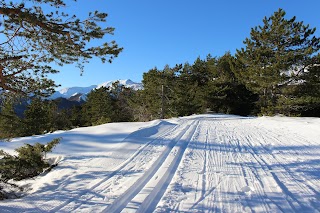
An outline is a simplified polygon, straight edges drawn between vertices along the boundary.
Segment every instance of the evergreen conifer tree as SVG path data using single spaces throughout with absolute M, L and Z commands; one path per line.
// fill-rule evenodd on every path
M 14 107 L 15 102 L 11 99 L 8 98 L 3 100 L 1 104 L 0 119 L 0 138 L 10 139 L 11 138 L 21 136 L 21 135 L 23 131 L 23 124 L 21 118 L 18 117 L 15 112 Z
M 196 113 L 200 113 L 202 110 L 201 101 L 200 103 L 197 99 L 197 94 L 199 93 L 198 88 L 198 82 L 194 80 L 194 79 L 191 75 L 192 66 L 190 64 L 186 63 L 183 66 L 179 71 L 175 86 L 176 100 L 175 99 L 176 109 L 179 116 L 185 116 L 190 115 Z
M 252 113 L 254 106 L 254 102 L 256 98 L 254 94 L 245 87 L 239 80 L 236 76 L 233 69 L 235 61 L 234 57 L 228 52 L 220 58 L 213 58 L 208 60 L 208 67 L 213 76 L 210 80 L 208 84 L 208 98 L 210 105 L 211 110 L 217 112 L 234 114 L 243 115 L 247 115 Z
M 150 116 L 149 120 L 160 118 L 161 114 L 162 104 L 163 99 L 162 96 L 162 85 L 164 85 L 164 81 L 162 73 L 162 71 L 156 68 L 154 68 L 143 74 L 143 79 L 142 81 L 144 89 L 142 92 L 143 97 L 142 100 L 144 100 L 144 104 L 143 104 L 148 112 L 149 112 Z
M 85 119 L 83 119 L 82 111 L 83 112 L 85 111 L 83 110 L 82 109 L 83 105 L 76 106 L 76 105 L 72 107 L 69 111 L 70 114 L 69 118 L 72 125 L 72 127 L 77 127 L 84 126 L 85 124 Z
M 201 107 L 200 111 L 201 113 L 206 112 L 206 110 L 210 107 L 209 105 L 209 101 L 208 96 L 210 91 L 208 85 L 211 80 L 212 80 L 213 76 L 209 68 L 209 64 L 207 62 L 212 59 L 212 55 L 208 55 L 206 59 L 201 59 L 198 57 L 192 65 L 191 68 L 189 75 L 190 73 L 190 79 L 193 85 L 196 85 L 196 90 L 195 99 L 194 101 L 198 103 Z
M 280 9 L 270 17 L 263 18 L 263 25 L 255 27 L 251 29 L 250 37 L 244 41 L 245 47 L 237 51 L 236 55 L 238 63 L 238 68 L 239 74 L 244 82 L 251 90 L 259 95 L 259 103 L 262 113 L 282 113 L 284 109 L 279 106 L 286 100 L 298 98 L 297 90 L 292 88 L 288 90 L 292 85 L 302 84 L 300 86 L 311 83 L 319 89 L 319 84 L 317 86 L 310 82 L 310 79 L 315 78 L 319 83 L 319 70 L 317 64 L 319 64 L 319 57 L 314 57 L 319 54 L 320 43 L 320 39 L 313 35 L 315 32 L 315 28 L 311 28 L 303 23 L 296 21 L 296 16 L 289 19 L 284 18 L 286 14 L 284 10 Z M 306 71 L 306 69 L 314 69 L 313 73 Z M 306 82 L 302 80 L 307 76 Z M 313 100 L 319 99 L 314 97 Z
M 11 155 L 7 153 L 0 149 L 0 156 L 2 157 L 0 160 L 0 181 L 6 182 L 11 179 L 17 180 L 21 180 L 27 178 L 33 177 L 41 173 L 46 168 L 50 166 L 48 162 L 46 162 L 46 153 L 51 152 L 56 145 L 60 143 L 61 138 L 56 138 L 49 142 L 45 146 L 44 144 L 36 143 L 34 145 L 26 144 L 23 146 L 16 149 L 17 155 Z
M 86 102 L 83 106 L 82 109 L 82 113 L 86 123 L 86 125 L 97 125 L 107 123 L 113 121 L 114 116 L 114 112 L 112 100 L 109 91 L 109 89 L 105 87 L 101 87 L 97 89 L 95 89 L 88 94 Z
M 132 121 L 133 119 L 133 112 L 129 105 L 129 100 L 134 92 L 131 88 L 127 88 L 122 85 L 117 81 L 115 82 L 114 82 L 112 86 L 109 90 L 111 97 L 113 105 L 114 112 L 113 121 L 117 122 Z
M 39 98 L 34 98 L 28 106 L 24 113 L 24 135 L 36 135 L 45 133 L 46 131 L 50 131 L 50 123 L 48 106 L 44 101 Z
M 136 121 L 143 121 L 141 122 L 149 121 L 152 117 L 151 111 L 149 109 L 149 104 L 146 97 L 145 92 L 144 90 L 141 90 L 133 92 L 128 100 L 128 105 L 130 108 L 132 112 L 133 120 Z
M 174 87 L 175 89 L 176 70 L 179 70 L 180 64 L 174 68 L 170 68 L 167 64 L 163 70 L 159 70 L 156 68 L 150 70 L 146 73 L 143 74 L 143 81 L 144 89 L 142 92 L 144 102 L 145 100 L 145 105 L 150 115 L 151 115 L 150 120 L 154 119 L 159 118 L 171 117 L 177 115 L 177 113 L 174 102 L 175 100 L 175 94 Z

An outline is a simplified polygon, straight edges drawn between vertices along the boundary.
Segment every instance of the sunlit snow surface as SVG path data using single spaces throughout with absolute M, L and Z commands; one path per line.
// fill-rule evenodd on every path
M 95 127 L 80 128 L 68 131 L 60 131 L 46 135 L 15 139 L 11 142 L 0 142 L 0 149 L 10 152 L 24 143 L 45 142 L 57 137 L 63 137 L 61 142 L 49 157 L 53 161 L 59 162 L 58 166 L 48 173 L 34 179 L 17 183 L 30 189 L 26 196 L 20 199 L 0 201 L 0 212 L 201 212 L 320 212 L 320 118 L 252 117 L 245 117 L 226 115 L 198 115 L 187 117 L 141 123 L 121 123 L 107 124 Z

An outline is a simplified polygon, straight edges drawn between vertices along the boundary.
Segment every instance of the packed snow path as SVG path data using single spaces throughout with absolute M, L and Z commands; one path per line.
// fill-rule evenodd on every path
M 250 118 L 222 115 L 201 115 L 163 121 L 139 129 L 130 134 L 116 145 L 103 156 L 93 154 L 88 157 L 67 157 L 53 172 L 64 172 L 64 167 L 77 165 L 78 173 L 67 173 L 64 178 L 50 182 L 49 190 L 41 190 L 18 200 L 0 201 L 0 212 L 186 212 L 320 212 L 320 124 L 319 119 L 269 118 Z M 94 170 L 90 167 L 99 167 L 99 171 Z M 88 167 L 86 171 L 83 167 Z

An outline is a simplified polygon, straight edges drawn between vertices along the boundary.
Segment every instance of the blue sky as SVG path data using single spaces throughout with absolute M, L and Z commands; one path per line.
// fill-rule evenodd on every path
M 86 65 L 84 74 L 80 77 L 80 72 L 73 64 L 59 68 L 61 72 L 50 77 L 63 87 L 80 86 L 88 86 L 111 80 L 122 79 L 130 79 L 137 82 L 141 82 L 143 73 L 155 67 L 161 69 L 167 64 L 171 66 L 186 62 L 193 63 L 197 57 L 205 58 L 209 53 L 213 56 L 221 56 L 229 50 L 233 55 L 236 50 L 242 47 L 244 39 L 250 36 L 250 29 L 255 26 L 262 25 L 262 20 L 265 16 L 269 17 L 280 8 L 285 10 L 288 18 L 296 16 L 298 20 L 317 28 L 316 35 L 320 37 L 320 0 L 314 0 L 227 0 L 221 1 L 207 0 L 106 0 L 78 0 L 78 2 L 68 6 L 69 11 L 83 17 L 90 11 L 98 10 L 109 14 L 107 25 L 115 28 L 115 35 L 105 37 L 106 41 L 115 40 L 124 50 L 111 64 L 107 63 L 103 64 L 98 60 L 92 60 Z

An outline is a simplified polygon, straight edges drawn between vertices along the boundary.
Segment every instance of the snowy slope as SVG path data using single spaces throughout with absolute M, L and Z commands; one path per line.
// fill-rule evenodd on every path
M 106 87 L 111 87 L 114 82 L 116 82 L 116 80 L 112 81 L 109 81 L 102 83 L 98 85 L 94 85 L 87 87 L 72 87 L 64 88 L 60 90 L 55 92 L 50 98 L 50 99 L 54 99 L 62 97 L 63 98 L 69 99 L 69 98 L 78 94 L 82 94 L 83 95 L 82 99 L 85 99 L 86 95 L 92 90 L 96 88 L 99 88 L 103 86 Z M 135 90 L 139 90 L 143 89 L 143 87 L 141 83 L 137 83 L 128 79 L 126 80 L 118 80 L 120 85 L 122 85 L 128 88 L 131 88 Z
M 225 115 L 200 115 L 187 117 L 141 123 L 123 123 L 107 124 L 95 127 L 81 128 L 65 132 L 61 131 L 43 136 L 14 139 L 12 143 L 0 143 L 0 148 L 10 151 L 24 142 L 47 141 L 55 137 L 63 137 L 61 144 L 50 154 L 50 158 L 61 161 L 49 174 L 27 181 L 21 181 L 19 185 L 27 185 L 30 189 L 27 196 L 20 199 L 0 201 L 0 212 L 320 212 L 320 118 L 301 118 L 269 117 L 253 118 Z

